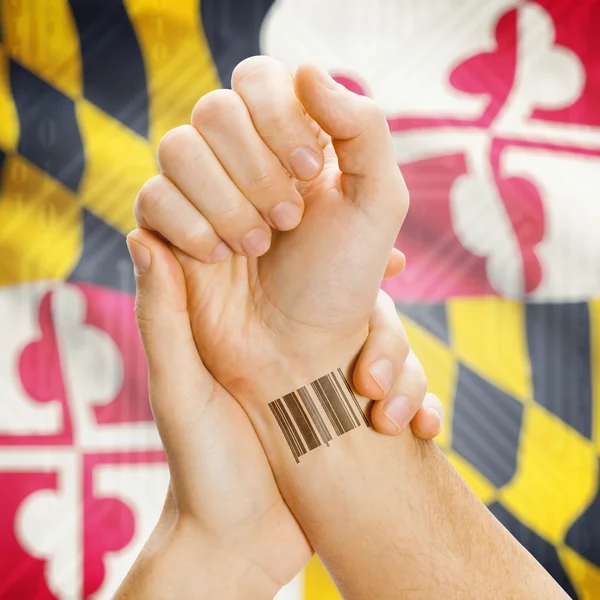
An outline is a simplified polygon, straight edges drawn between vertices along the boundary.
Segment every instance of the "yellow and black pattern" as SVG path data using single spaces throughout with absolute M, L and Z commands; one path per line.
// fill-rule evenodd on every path
M 598 465 L 600 461 L 600 385 L 597 379 L 600 362 L 600 302 L 546 305 L 517 303 L 497 298 L 455 299 L 428 311 L 408 306 L 404 316 L 412 346 L 422 361 L 428 374 L 431 388 L 443 401 L 447 411 L 447 424 L 440 442 L 453 464 L 501 522 L 517 537 L 574 598 L 600 598 L 600 494 L 598 488 Z
M 0 269 L 0 285 L 39 279 L 71 278 L 132 290 L 132 280 L 116 267 L 120 261 L 129 261 L 122 235 L 133 229 L 132 203 L 143 182 L 156 173 L 155 149 L 164 132 L 187 121 L 197 99 L 220 84 L 201 26 L 198 0 L 167 2 L 160 0 L 107 0 L 102 2 L 77 0 L 2 0 L 2 39 L 0 49 L 0 162 L 2 169 L 0 200 L 0 244 L 3 265 Z
M 600 461 L 600 315 L 600 302 L 548 305 L 513 302 L 494 297 L 480 298 L 459 298 L 435 305 L 398 305 L 413 349 L 423 364 L 429 378 L 430 390 L 441 398 L 446 412 L 446 427 L 437 441 L 457 470 L 491 511 L 552 575 L 574 599 L 600 600 L 600 494 L 598 472 Z M 309 599 L 339 600 L 339 595 L 316 560 L 307 570 L 306 585 Z

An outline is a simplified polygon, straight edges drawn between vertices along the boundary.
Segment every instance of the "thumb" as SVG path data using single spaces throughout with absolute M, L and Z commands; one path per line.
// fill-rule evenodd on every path
M 336 82 L 327 72 L 313 64 L 304 64 L 297 69 L 295 77 L 296 94 L 311 118 L 330 136 L 337 155 L 339 167 L 345 179 L 344 190 L 354 201 L 368 206 L 377 198 L 378 204 L 391 201 L 396 203 L 402 220 L 408 208 L 408 192 L 396 161 L 393 143 L 384 113 L 371 98 L 355 94 Z M 390 205 L 386 205 L 383 211 L 389 216 Z
M 213 386 L 212 378 L 204 366 L 198 354 L 193 337 L 187 307 L 186 287 L 182 269 L 168 246 L 152 233 L 142 229 L 136 229 L 127 236 L 127 245 L 134 264 L 136 284 L 136 317 L 148 363 L 151 405 L 162 437 L 165 430 L 180 429 L 185 426 L 185 421 L 192 404 L 194 409 L 208 400 Z

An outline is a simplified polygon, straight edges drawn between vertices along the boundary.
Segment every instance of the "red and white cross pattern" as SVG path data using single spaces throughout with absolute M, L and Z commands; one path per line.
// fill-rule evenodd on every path
M 159 519 L 170 475 L 149 407 L 146 362 L 135 321 L 133 296 L 109 289 L 85 284 L 40 281 L 16 286 L 0 287 L 0 432 L 0 539 L 3 543 L 0 564 L 0 598 L 11 600 L 78 600 L 85 598 L 104 600 L 111 598 Z M 282 590 L 276 600 L 301 600 L 301 581 L 297 578 Z
M 398 300 L 440 300 L 452 296 L 495 294 L 538 301 L 568 301 L 600 297 L 600 149 L 600 2 L 596 0 L 463 0 L 454 3 L 441 0 L 350 0 L 331 0 L 324 11 L 319 0 L 278 0 L 265 21 L 261 33 L 262 51 L 281 59 L 292 68 L 309 58 L 319 62 L 352 90 L 372 96 L 385 110 L 395 143 L 398 159 L 411 192 L 411 210 L 397 244 L 408 256 L 407 273 L 386 288 Z
M 0 597 L 46 599 L 108 598 L 113 593 L 154 526 L 163 504 L 169 474 L 148 405 L 146 368 L 134 318 L 132 296 L 105 289 L 60 282 L 36 282 L 19 286 L 0 288 L 0 329 L 3 333 L 0 349 L 0 504 L 0 535 L 3 559 L 0 563 Z

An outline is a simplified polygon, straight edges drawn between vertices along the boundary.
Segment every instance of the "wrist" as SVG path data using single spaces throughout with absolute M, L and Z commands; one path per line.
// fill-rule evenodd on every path
M 194 577 L 197 586 L 204 590 L 203 598 L 213 598 L 237 600 L 244 598 L 262 600 L 271 600 L 282 587 L 268 575 L 251 556 L 245 552 L 243 543 L 238 549 L 224 546 L 221 540 L 209 533 L 193 519 L 180 518 L 173 534 L 171 552 L 181 560 L 186 560 L 190 570 L 195 569 L 197 573 Z
M 236 379 L 226 383 L 225 387 L 242 405 L 252 421 L 272 421 L 272 415 L 268 406 L 271 402 L 303 387 L 310 387 L 311 383 L 328 374 L 341 369 L 347 381 L 351 382 L 356 360 L 367 338 L 368 328 L 362 330 L 336 340 L 327 338 L 326 334 L 316 335 L 311 343 L 306 342 L 306 335 L 302 338 L 306 343 L 301 347 L 288 340 L 280 341 L 275 351 L 258 364 L 252 362 L 236 371 Z
M 281 586 L 275 582 L 249 557 L 242 556 L 224 547 L 191 520 L 179 518 L 170 524 L 159 523 L 160 536 L 152 536 L 141 552 L 139 557 L 115 599 L 143 598 L 147 600 L 164 600 L 172 598 L 185 598 L 191 600 L 205 600 L 216 598 L 223 600 L 272 600 Z
M 301 429 L 281 394 L 279 399 L 287 416 L 287 427 L 283 427 L 270 409 L 272 402 L 254 402 L 254 413 L 251 418 L 273 470 L 281 493 L 314 549 L 345 593 L 344 597 L 361 598 L 372 597 L 353 577 L 367 564 L 369 572 L 375 573 L 383 555 L 391 555 L 398 549 L 421 552 L 424 544 L 412 523 L 415 515 L 411 513 L 413 496 L 426 503 L 421 477 L 428 472 L 426 465 L 432 453 L 427 446 L 414 438 L 410 429 L 395 437 L 382 436 L 364 423 L 354 401 L 364 410 L 370 401 L 346 390 L 347 412 L 352 407 L 357 418 L 351 428 L 336 429 L 314 396 L 312 400 L 331 436 L 327 444 L 320 435 L 319 445 L 309 450 Z M 320 374 L 317 380 L 325 376 L 337 379 L 338 391 L 351 381 L 353 361 L 342 370 L 345 382 L 336 369 Z M 289 442 L 289 426 L 295 427 L 297 439 L 304 444 L 304 451 L 299 454 Z M 359 549 L 365 547 L 382 546 L 372 559 Z M 305 388 L 312 388 L 310 379 L 306 378 L 303 383 Z M 385 542 L 379 535 L 384 530 L 389 537 Z M 396 514 L 399 510 L 407 516 L 399 519 Z M 306 417 L 314 424 L 314 420 L 306 409 Z M 349 595 L 354 588 L 361 593 Z M 330 405 L 339 400 L 329 398 Z M 298 390 L 292 387 L 286 393 Z M 312 428 L 318 433 L 317 425 Z

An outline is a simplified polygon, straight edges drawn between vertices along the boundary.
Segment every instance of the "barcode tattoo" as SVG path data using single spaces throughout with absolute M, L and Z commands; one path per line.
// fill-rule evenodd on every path
M 333 437 L 318 407 L 319 405 L 337 437 L 362 425 L 371 426 L 355 395 L 341 369 L 336 370 L 310 383 L 310 387 L 302 387 L 270 403 L 269 407 L 276 420 L 297 463 L 300 457 L 324 444 L 328 447 Z

